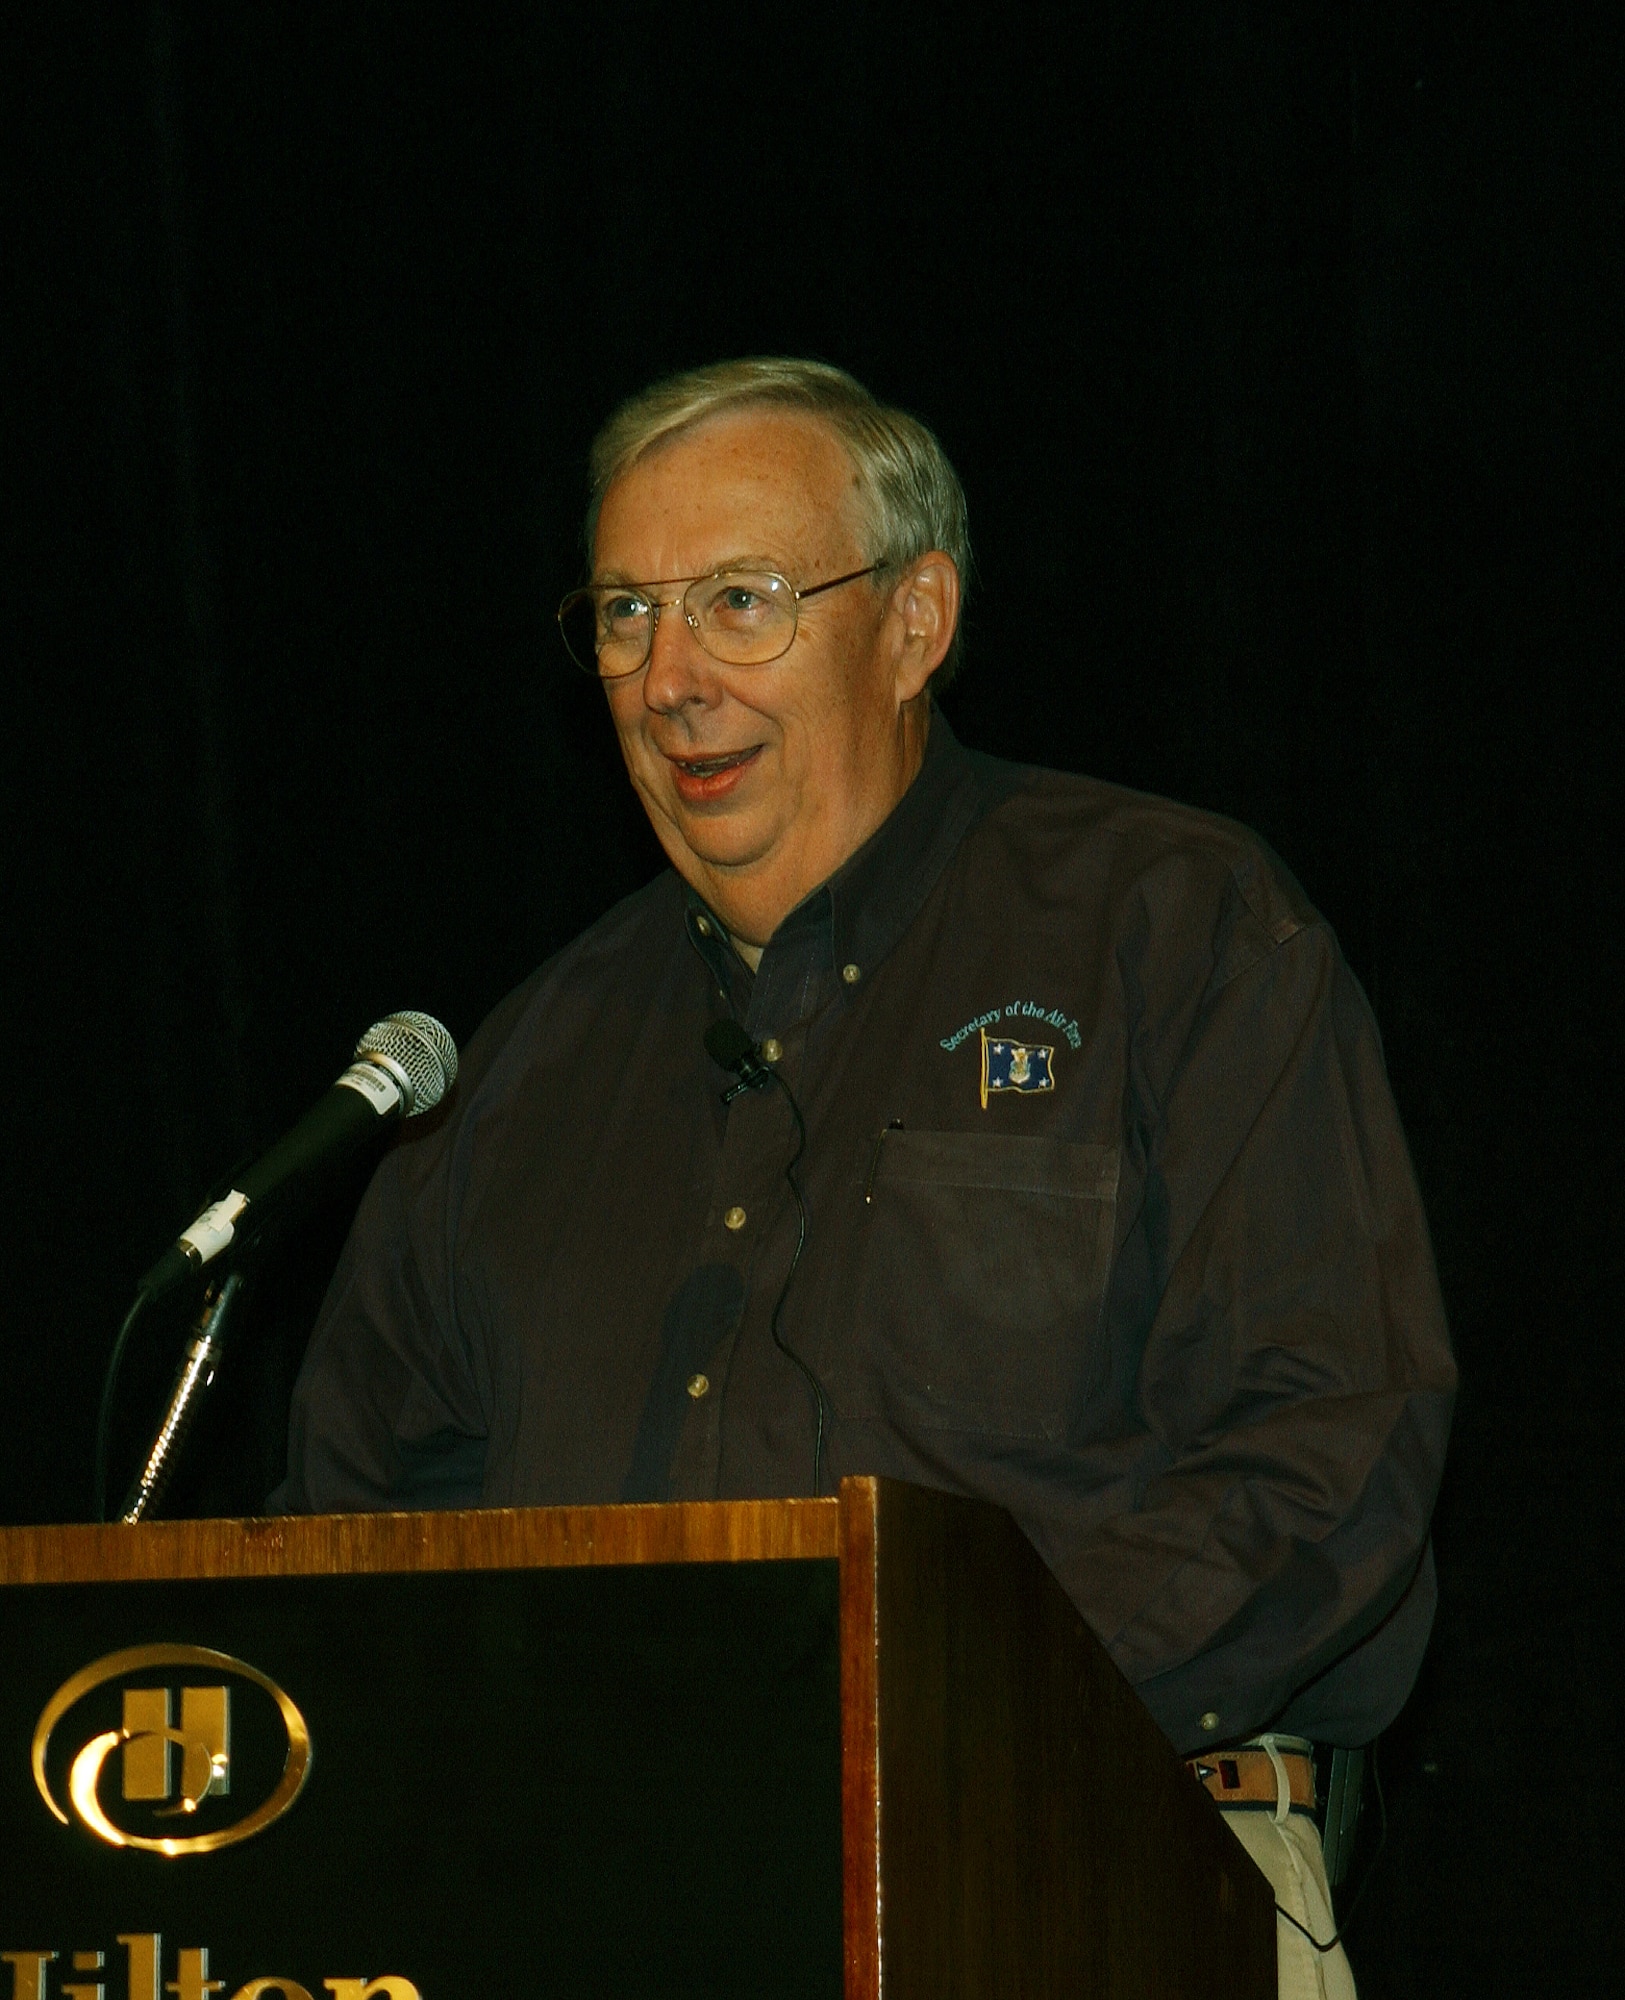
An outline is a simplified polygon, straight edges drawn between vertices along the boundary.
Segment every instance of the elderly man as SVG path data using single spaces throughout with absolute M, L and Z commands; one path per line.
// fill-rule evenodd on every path
M 1427 1537 L 1454 1379 L 1425 1226 L 1369 1011 L 1326 926 L 1259 842 L 1214 817 L 1091 781 L 998 763 L 959 746 L 932 701 L 955 658 L 967 542 L 962 491 L 933 436 L 830 367 L 755 360 L 706 368 L 658 385 L 616 413 L 593 448 L 592 579 L 560 612 L 570 650 L 601 681 L 630 775 L 671 864 L 505 1000 L 471 1044 L 451 1115 L 390 1153 L 365 1200 L 295 1392 L 286 1506 L 329 1509 L 800 1494 L 867 1471 L 983 1496 L 1010 1509 L 1178 1748 L 1193 1755 L 1270 1731 L 1359 1745 L 1391 1721 L 1412 1683 L 1434 1610 Z M 1239 1827 L 1301 1923 L 1331 1930 L 1299 1761 L 1272 1736 L 1255 1755 L 1269 1805 Z M 1346 1968 L 1303 1950 L 1304 1991 L 1348 1991 Z

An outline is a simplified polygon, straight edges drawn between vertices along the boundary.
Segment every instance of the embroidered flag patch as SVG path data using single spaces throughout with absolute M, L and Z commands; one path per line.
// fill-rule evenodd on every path
M 1000 1037 L 990 1037 L 985 1028 L 981 1032 L 981 1105 L 985 1110 L 990 1093 L 1006 1091 L 1039 1092 L 1054 1089 L 1054 1046 L 1025 1044 Z

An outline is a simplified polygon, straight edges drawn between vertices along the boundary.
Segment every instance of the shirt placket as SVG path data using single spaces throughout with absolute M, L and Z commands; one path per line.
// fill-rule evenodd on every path
M 783 1090 L 774 1087 L 740 1093 L 729 1105 L 698 1260 L 728 1262 L 741 1273 L 745 1301 L 740 1320 L 716 1339 L 707 1368 L 692 1375 L 683 1387 L 690 1404 L 672 1463 L 672 1488 L 675 1496 L 709 1497 L 718 1491 L 728 1380 L 741 1342 L 770 1342 L 770 1317 L 788 1272 L 796 1236 L 794 1204 L 785 1174 L 797 1144 L 793 1117 Z M 745 1026 L 794 1095 L 801 1090 L 810 1019 L 829 994 L 827 926 L 807 925 L 802 933 L 772 950 L 753 984 Z M 786 1395 L 805 1395 L 805 1390 L 787 1375 Z M 726 1087 L 721 1071 L 714 1077 L 719 1091 Z

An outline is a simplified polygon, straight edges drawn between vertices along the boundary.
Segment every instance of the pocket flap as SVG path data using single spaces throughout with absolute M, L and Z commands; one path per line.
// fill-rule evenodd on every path
M 1040 1194 L 1080 1200 L 1115 1200 L 1119 1176 L 1119 1148 L 1093 1144 L 1082 1144 L 1046 1136 L 1027 1136 L 966 1131 L 936 1132 L 888 1129 L 879 1144 L 872 1185 L 899 1182 Z

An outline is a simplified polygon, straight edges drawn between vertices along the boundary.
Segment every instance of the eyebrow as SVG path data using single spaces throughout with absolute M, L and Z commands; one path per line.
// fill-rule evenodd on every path
M 691 582 L 719 573 L 734 570 L 764 570 L 783 575 L 778 557 L 757 553 L 728 555 L 704 570 L 679 577 L 651 578 L 637 578 L 620 569 L 613 569 L 593 579 L 593 587 L 629 586 L 647 588 L 682 582 Z

